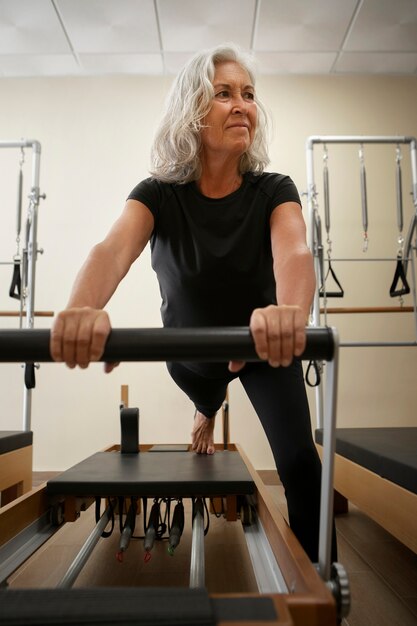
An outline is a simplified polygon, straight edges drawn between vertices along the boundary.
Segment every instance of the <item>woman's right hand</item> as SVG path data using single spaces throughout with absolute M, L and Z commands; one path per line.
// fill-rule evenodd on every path
M 51 332 L 50 348 L 51 356 L 55 361 L 64 362 L 71 368 L 78 366 L 84 369 L 92 362 L 98 361 L 102 356 L 108 336 L 111 330 L 111 323 L 108 315 L 103 309 L 94 309 L 90 307 L 73 307 L 60 312 L 55 319 Z M 110 372 L 119 363 L 105 363 L 105 371 Z

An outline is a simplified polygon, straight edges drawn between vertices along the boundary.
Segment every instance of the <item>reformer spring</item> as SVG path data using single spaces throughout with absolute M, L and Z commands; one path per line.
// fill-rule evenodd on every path
M 363 236 L 363 252 L 367 252 L 369 243 L 368 232 L 368 212 L 367 193 L 366 176 L 366 172 L 364 156 L 363 144 L 361 144 L 359 150 L 360 172 L 361 199 L 362 205 L 362 214 Z
M 330 202 L 329 183 L 328 160 L 328 153 L 326 145 L 324 145 L 323 164 L 323 191 L 324 203 L 325 225 L 327 236 L 326 240 L 327 246 L 327 258 L 328 268 L 326 274 L 324 272 L 323 249 L 321 238 L 321 222 L 318 213 L 315 218 L 321 277 L 321 284 L 319 292 L 319 297 L 327 298 L 344 297 L 344 290 L 336 275 L 331 263 L 332 243 L 330 236 L 331 223 L 330 218 Z M 338 289 L 329 291 L 326 288 L 326 281 L 330 275 Z

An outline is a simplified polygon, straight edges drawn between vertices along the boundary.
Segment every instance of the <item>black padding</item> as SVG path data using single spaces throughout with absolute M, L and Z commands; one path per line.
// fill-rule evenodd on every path
M 229 598 L 226 597 L 222 598 L 214 598 L 212 601 L 217 622 L 229 621 L 233 621 L 240 624 L 249 621 L 256 622 L 267 621 L 276 623 L 279 618 L 276 612 L 274 604 L 271 598 L 267 597 L 241 597 L 237 598 L 233 597 Z
M 0 625 L 5 626 L 60 626 L 105 625 L 130 626 L 134 625 L 147 626 L 215 626 L 211 603 L 206 590 L 175 588 L 102 588 L 98 589 L 10 590 L 0 590 Z
M 0 454 L 2 454 L 15 450 L 28 446 L 32 445 L 33 441 L 33 433 L 30 431 L 0 431 Z
M 217 327 L 215 328 L 181 328 L 113 329 L 107 341 L 101 360 L 107 362 L 130 361 L 191 361 L 220 362 L 232 360 L 258 361 L 249 327 Z M 46 329 L 8 329 L 0 331 L 0 362 L 50 362 L 52 359 L 49 348 L 50 342 L 50 331 Z M 306 347 L 300 358 L 306 360 L 314 359 L 327 361 L 333 358 L 335 346 L 334 336 L 331 328 L 306 328 Z
M 139 449 L 139 408 L 121 408 L 120 410 L 121 438 L 121 448 L 120 450 L 122 454 L 133 453 L 138 453 Z
M 53 495 L 98 496 L 187 497 L 196 496 L 204 497 L 247 494 L 254 493 L 254 483 L 239 453 L 234 451 L 219 451 L 212 455 L 198 455 L 192 452 L 142 452 L 138 454 L 121 454 L 117 452 L 99 452 L 47 482 L 47 493 Z
M 336 452 L 354 462 L 388 480 L 412 492 L 417 494 L 417 427 L 388 427 L 386 428 L 348 428 L 336 429 Z M 323 438 L 323 432 L 320 428 L 316 433 L 316 442 L 322 444 Z

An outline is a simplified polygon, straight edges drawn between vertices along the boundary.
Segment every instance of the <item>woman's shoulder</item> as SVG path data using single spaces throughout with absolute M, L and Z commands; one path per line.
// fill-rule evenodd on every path
M 275 189 L 280 186 L 289 183 L 294 184 L 290 176 L 281 173 L 273 172 L 265 172 L 260 173 L 248 172 L 246 176 L 251 183 L 265 189 Z
M 274 206 L 283 202 L 290 201 L 294 201 L 301 204 L 297 188 L 294 182 L 290 176 L 285 174 L 273 172 L 264 172 L 260 174 L 249 172 L 248 175 L 248 180 L 253 187 L 256 188 L 275 203 Z

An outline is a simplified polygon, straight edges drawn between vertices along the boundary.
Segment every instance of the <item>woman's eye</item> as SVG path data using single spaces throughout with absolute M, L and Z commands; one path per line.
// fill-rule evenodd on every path
M 255 96 L 256 95 L 252 92 L 246 92 L 244 95 L 245 99 L 252 100 L 254 100 Z
M 225 90 L 216 93 L 216 97 L 222 98 L 224 99 L 229 97 L 229 91 Z

